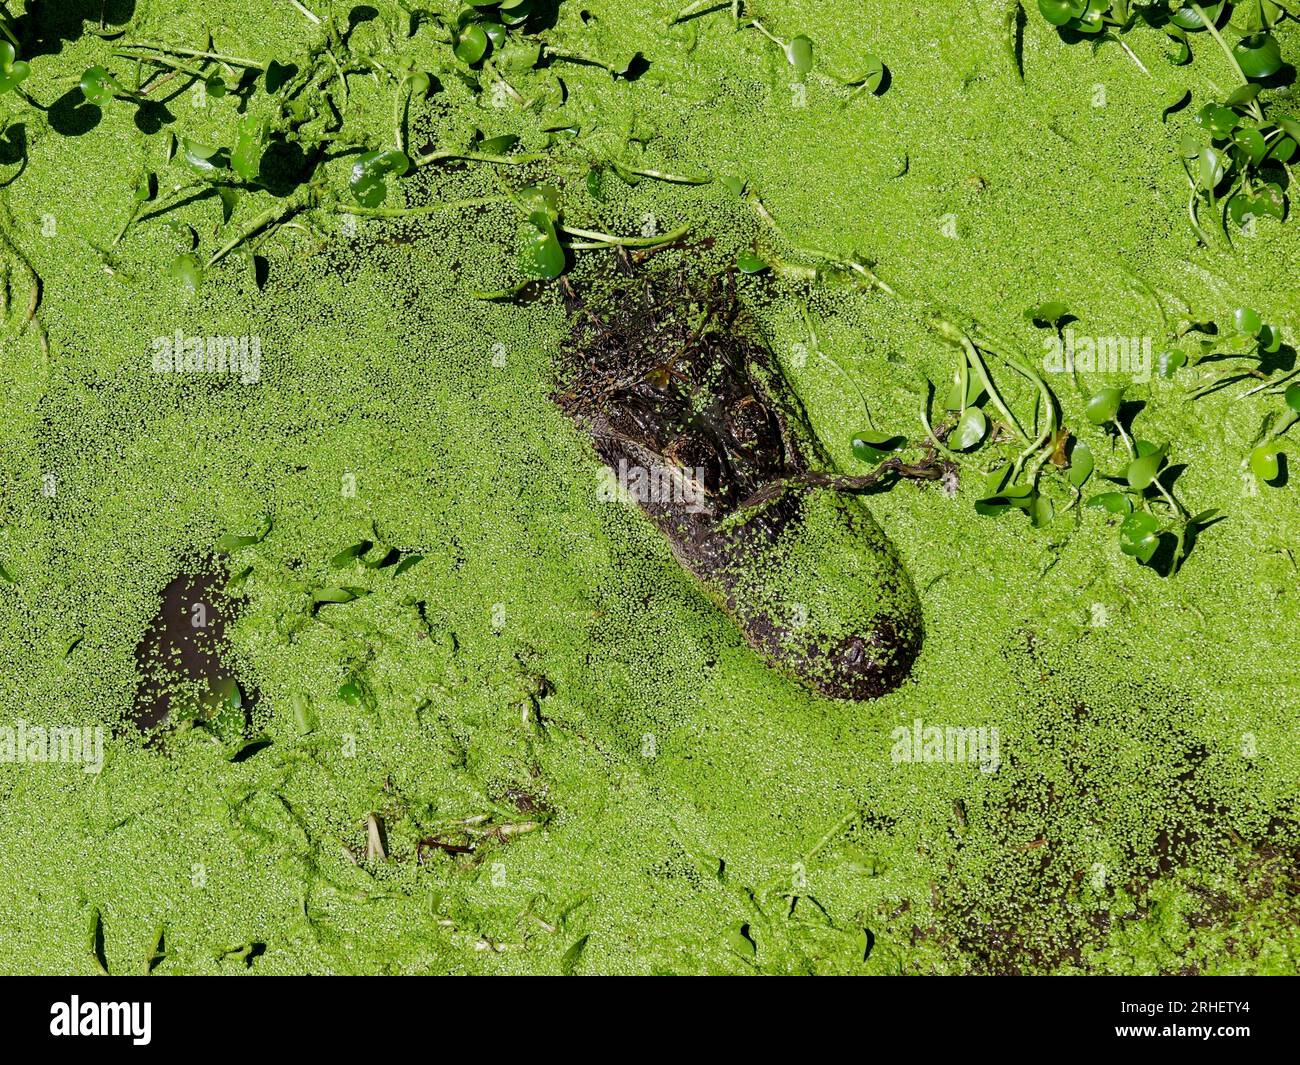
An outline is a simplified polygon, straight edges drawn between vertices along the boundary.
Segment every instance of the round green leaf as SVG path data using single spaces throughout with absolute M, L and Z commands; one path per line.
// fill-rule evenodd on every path
M 1184 30 L 1202 30 L 1206 27 L 1200 15 L 1191 4 L 1179 6 L 1170 16 L 1173 24 Z M 1217 3 L 1199 5 L 1216 25 L 1225 3 L 1221 0 Z
M 1259 446 L 1252 450 L 1249 459 L 1250 468 L 1258 480 L 1265 482 L 1271 482 L 1278 478 L 1280 471 L 1280 446 L 1274 441 Z
M 1257 165 L 1266 157 L 1268 150 L 1268 145 L 1260 131 L 1254 128 L 1244 127 L 1236 130 L 1233 134 L 1234 143 L 1243 151 L 1252 165 Z
M 1159 523 L 1155 517 L 1143 511 L 1137 511 L 1127 516 L 1121 525 L 1119 537 L 1122 552 L 1138 559 L 1144 563 L 1150 561 L 1159 545 Z
M 1240 333 L 1253 337 L 1258 336 L 1263 328 L 1264 323 L 1258 312 L 1251 308 L 1242 307 L 1234 310 L 1233 315 L 1234 325 Z
M 748 275 L 756 275 L 769 269 L 769 264 L 763 259 L 753 252 L 747 251 L 737 256 L 737 269 L 742 273 Z
M 1166 380 L 1172 379 L 1178 370 L 1187 364 L 1188 358 L 1185 352 L 1179 349 L 1168 349 L 1160 353 L 1156 359 L 1156 369 L 1159 377 Z
M 185 289 L 192 293 L 197 291 L 201 284 L 203 275 L 202 266 L 194 255 L 187 253 L 179 256 L 173 261 L 168 270 L 169 275 L 178 280 Z
M 1198 153 L 1197 170 L 1201 186 L 1206 189 L 1215 189 L 1223 179 L 1227 171 L 1227 160 L 1224 154 L 1215 148 L 1206 146 Z
M 1166 445 L 1148 454 L 1141 455 L 1130 463 L 1127 469 L 1126 478 L 1131 488 L 1140 491 L 1144 490 L 1154 482 L 1167 456 L 1168 446 Z
M 1233 53 L 1244 74 L 1250 78 L 1261 79 L 1270 77 L 1283 67 L 1281 48 L 1277 40 L 1269 33 L 1259 33 L 1244 38 L 1234 47 Z
M 886 461 L 891 454 L 906 445 L 907 441 L 905 436 L 884 434 L 867 431 L 859 434 L 852 442 L 852 449 L 856 458 L 866 463 L 875 465 Z
M 814 46 L 812 40 L 806 36 L 800 34 L 786 45 L 786 56 L 791 65 L 800 76 L 806 75 L 812 70 L 814 61 Z
M 387 188 L 384 179 L 389 174 L 400 177 L 410 169 L 410 160 L 404 153 L 395 149 L 380 150 L 363 153 L 353 165 L 349 179 L 349 188 L 360 205 L 371 208 L 379 206 L 386 198 Z
M 1087 10 L 1087 0 L 1038 0 L 1038 8 L 1044 19 L 1053 26 L 1062 27 L 1066 25 L 1073 19 L 1082 16 Z
M 112 100 L 116 86 L 116 82 L 112 75 L 102 67 L 91 67 L 84 72 L 80 80 L 80 88 L 85 99 L 90 103 L 96 105 L 102 105 Z
M 1122 400 L 1122 389 L 1116 388 L 1105 388 L 1100 391 L 1090 398 L 1086 404 L 1085 413 L 1089 421 L 1096 425 L 1103 425 L 1114 420 L 1118 413 Z
M 536 210 L 529 215 L 520 260 L 520 268 L 525 275 L 534 279 L 551 280 L 561 275 L 566 267 L 566 256 L 557 234 L 552 217 L 545 210 Z
M 1300 413 L 1300 384 L 1292 384 L 1286 389 L 1285 396 L 1285 401 L 1290 409 L 1296 413 Z
M 1071 455 L 1071 462 L 1068 472 L 1069 481 L 1075 488 L 1082 488 L 1095 469 L 1095 459 L 1092 452 L 1084 442 L 1077 442 Z
M 1095 495 L 1089 498 L 1085 505 L 1090 508 L 1103 509 L 1113 514 L 1126 514 L 1132 512 L 1132 502 L 1129 496 L 1121 492 L 1112 491 Z
M 454 53 L 459 60 L 467 65 L 473 66 L 484 58 L 489 46 L 489 37 L 482 26 L 476 23 L 468 26 L 461 32 L 459 39 L 454 49 Z
M 982 411 L 977 407 L 969 407 L 962 414 L 949 440 L 950 444 L 957 450 L 964 451 L 976 446 L 983 438 L 987 431 L 987 421 Z
M 1049 301 L 1034 307 L 1029 308 L 1024 312 L 1027 319 L 1036 324 L 1055 326 L 1070 312 L 1065 303 L 1058 301 Z

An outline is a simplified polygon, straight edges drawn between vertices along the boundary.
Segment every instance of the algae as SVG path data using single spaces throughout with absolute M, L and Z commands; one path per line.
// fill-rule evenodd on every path
M 1259 486 L 1241 468 L 1265 405 L 1220 394 L 1187 403 L 1181 383 L 1088 376 L 1089 386 L 1128 383 L 1152 438 L 1175 440 L 1188 506 L 1225 512 L 1171 580 L 1120 555 L 1107 513 L 1074 510 L 1035 531 L 1015 512 L 990 521 L 973 510 L 983 484 L 963 473 L 956 497 L 904 483 L 866 503 L 918 591 L 927 639 L 909 684 L 870 704 L 826 702 L 769 669 L 675 563 L 666 543 L 635 509 L 597 501 L 595 456 L 549 399 L 567 315 L 554 288 L 523 304 L 472 299 L 514 281 L 516 214 L 484 167 L 426 167 L 389 185 L 390 204 L 475 201 L 476 206 L 390 218 L 308 214 L 206 272 L 194 293 L 166 270 L 196 235 L 211 250 L 226 234 L 221 197 L 198 199 L 174 215 L 182 229 L 136 223 L 115 247 L 142 173 L 164 171 L 167 132 L 147 136 L 122 100 L 89 114 L 70 88 L 115 45 L 79 28 L 91 5 L 27 3 L 10 13 L 45 8 L 25 90 L 50 111 L 0 99 L 23 155 L 3 164 L 10 314 L 3 347 L 0 488 L 0 725 L 101 725 L 109 733 L 103 770 L 8 760 L 0 765 L 0 968 L 7 972 L 1097 972 L 1296 972 L 1297 585 L 1295 489 Z M 924 4 L 924 22 L 884 4 L 765 3 L 764 24 L 782 41 L 806 34 L 824 66 L 803 77 L 772 42 L 713 13 L 664 29 L 674 5 L 593 0 L 556 6 L 548 42 L 620 67 L 639 52 L 649 67 L 632 81 L 594 65 L 564 64 L 564 110 L 549 117 L 479 97 L 454 77 L 410 116 L 414 150 L 514 134 L 528 153 L 547 148 L 544 125 L 593 127 L 591 146 L 625 168 L 743 178 L 794 247 L 869 258 L 892 290 L 979 318 L 1035 357 L 1043 348 L 1025 306 L 1060 299 L 1095 336 L 1152 336 L 1160 313 L 1134 275 L 1202 321 L 1251 305 L 1295 338 L 1296 227 L 1264 219 L 1233 255 L 1200 246 L 1179 215 L 1186 188 L 1176 157 L 1181 116 L 1158 113 L 1188 75 L 1160 60 L 1161 42 L 1133 39 L 1150 77 L 1118 49 L 1068 49 L 1035 18 L 1023 26 L 1023 87 L 1007 57 L 1003 3 Z M 847 286 L 799 285 L 769 273 L 743 278 L 740 290 L 838 469 L 864 473 L 851 442 L 865 428 L 860 396 L 809 350 L 805 302 L 819 324 L 818 341 L 869 397 L 875 427 L 916 437 L 922 378 L 946 381 L 953 361 L 918 304 Z M 266 537 L 231 550 L 228 569 L 247 605 L 227 630 L 230 668 L 259 691 L 260 749 L 190 731 L 158 751 L 125 731 L 138 684 L 134 652 L 184 559 L 265 527 Z M 609 233 L 667 232 L 687 222 L 709 245 L 661 252 L 661 261 L 713 274 L 774 235 L 732 183 L 625 182 L 610 165 L 595 181 L 562 173 L 567 220 Z M 302 59 L 305 21 L 290 3 L 136 3 L 131 34 L 216 43 L 258 61 Z M 154 373 L 154 341 L 183 336 L 258 337 L 258 375 Z M 1000 765 L 894 758 L 894 730 L 915 725 L 998 729 Z M 427 65 L 438 43 L 383 1 L 372 19 L 347 20 L 354 47 Z M 203 144 L 238 121 L 236 100 L 187 91 L 166 102 L 175 130 Z M 387 135 L 394 103 L 375 78 L 349 75 L 351 115 Z M 1062 385 L 1063 417 L 1109 471 L 1123 458 Z M 889 65 L 887 92 L 852 96 L 816 71 L 855 71 L 872 55 Z M 365 539 L 421 559 L 405 569 L 337 556 Z M 593 285 L 607 267 L 608 251 L 574 255 L 571 283 Z M 39 330 L 18 324 L 39 276 Z M 247 226 L 263 207 L 241 202 L 229 224 Z M 346 603 L 313 598 L 332 587 L 355 590 Z

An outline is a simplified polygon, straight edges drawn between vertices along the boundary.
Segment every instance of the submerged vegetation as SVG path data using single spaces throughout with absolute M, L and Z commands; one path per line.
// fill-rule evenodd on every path
M 1290 278 L 1300 264 L 1294 220 L 1296 13 L 1288 3 L 934 2 L 906 20 L 890 5 L 519 0 L 211 1 L 0 3 L 0 366 L 6 388 L 0 502 L 0 698 L 42 724 L 92 723 L 109 731 L 102 774 L 0 763 L 0 969 L 113 972 L 1295 972 L 1297 549 L 1292 471 L 1300 398 Z M 702 476 L 719 536 L 800 526 L 745 574 L 596 491 L 597 467 L 647 452 Z M 1131 334 L 1150 343 L 1150 365 L 1063 357 Z M 815 673 L 864 648 L 888 651 L 866 684 Z M 261 365 L 213 370 L 223 336 L 256 334 Z M 175 336 L 176 360 L 152 363 L 155 342 Z

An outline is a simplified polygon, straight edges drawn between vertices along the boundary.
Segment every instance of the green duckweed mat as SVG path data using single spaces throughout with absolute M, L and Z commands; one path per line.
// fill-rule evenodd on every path
M 1300 524 L 1294 484 L 1262 484 L 1243 463 L 1279 398 L 1238 385 L 1191 399 L 1225 372 L 1211 359 L 1166 378 L 1129 372 L 1046 375 L 1067 426 L 1105 474 L 1124 474 L 1124 443 L 1083 416 L 1086 394 L 1124 385 L 1142 439 L 1168 444 L 1187 511 L 1219 510 L 1173 575 L 1124 554 L 1116 515 L 1060 497 L 1036 527 L 1018 510 L 983 516 L 985 451 L 967 453 L 955 488 L 904 483 L 865 501 L 913 579 L 924 609 L 925 645 L 909 683 L 873 703 L 828 702 L 767 667 L 675 562 L 668 544 L 632 506 L 600 501 L 591 444 L 552 405 L 555 354 L 571 328 L 558 281 L 513 300 L 474 297 L 519 283 L 518 212 L 502 191 L 544 181 L 560 188 L 568 227 L 643 238 L 691 227 L 644 267 L 714 273 L 757 254 L 768 264 L 862 259 L 897 294 L 770 269 L 738 277 L 738 296 L 790 378 L 837 470 L 866 473 L 852 441 L 871 425 L 921 444 L 928 387 L 936 426 L 958 355 L 929 320 L 976 321 L 1041 368 L 1051 332 L 1026 320 L 1025 307 L 1060 300 L 1078 336 L 1162 339 L 1162 318 L 1225 322 L 1244 305 L 1295 339 L 1300 251 L 1296 222 L 1268 219 L 1205 247 L 1189 223 L 1179 140 L 1203 101 L 1232 87 L 1226 58 L 1204 45 L 1191 68 L 1170 65 L 1160 33 L 1125 35 L 1147 74 L 1119 46 L 1066 45 L 1028 3 L 1019 80 L 1001 0 L 898 4 L 763 0 L 760 18 L 774 37 L 814 41 L 815 67 L 803 76 L 768 36 L 735 27 L 726 4 L 670 27 L 675 4 L 604 0 L 557 4 L 534 36 L 551 50 L 600 60 L 499 73 L 528 105 L 462 64 L 416 4 L 146 0 L 116 5 L 11 3 L 30 78 L 0 99 L 8 123 L 0 145 L 8 322 L 0 353 L 0 725 L 103 729 L 102 768 L 7 758 L 0 765 L 0 970 L 15 973 L 1294 973 L 1297 968 L 1297 708 L 1300 704 Z M 177 256 L 203 260 L 303 189 L 186 196 L 212 145 L 238 148 L 240 67 L 201 92 L 181 69 L 139 106 L 127 43 L 159 40 L 259 63 L 300 64 L 330 15 L 361 62 L 347 72 L 347 129 L 376 147 L 391 144 L 402 69 L 439 72 L 406 109 L 410 155 L 442 149 L 547 156 L 519 167 L 455 159 L 384 177 L 384 209 L 489 200 L 391 217 L 314 207 L 236 247 L 189 286 Z M 133 728 L 138 646 L 169 582 L 208 559 L 238 585 L 226 651 L 251 708 L 248 728 L 193 727 L 146 744 Z M 158 373 L 154 357 L 177 338 L 250 337 L 242 373 Z M 618 253 L 574 251 L 565 282 L 597 293 Z M 980 758 L 928 750 L 931 729 L 984 729 Z M 325 144 L 319 179 L 344 204 L 354 154 Z M 403 564 L 371 567 L 338 554 L 365 540 L 400 552 Z M 97 65 L 125 90 L 96 107 L 77 85 Z M 1035 386 L 997 363 L 1009 405 L 1032 412 Z M 842 87 L 874 54 L 889 70 L 874 94 Z M 621 178 L 611 163 L 710 183 Z M 1300 31 L 1288 21 L 1274 31 L 1289 54 L 1300 53 Z M 1194 105 L 1160 117 L 1184 86 Z

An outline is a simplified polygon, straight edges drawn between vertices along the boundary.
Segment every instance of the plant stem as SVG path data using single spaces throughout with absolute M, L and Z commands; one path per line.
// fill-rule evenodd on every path
M 521 165 L 546 159 L 545 155 L 539 154 L 511 156 L 510 157 L 469 151 L 439 150 L 417 158 L 413 161 L 414 168 L 445 160 L 460 160 L 489 163 L 500 165 Z
M 588 241 L 597 242 L 597 247 L 616 246 L 630 248 L 640 248 L 653 247 L 674 242 L 690 231 L 690 225 L 684 225 L 667 233 L 647 238 L 639 238 L 619 237 L 608 234 L 567 226 L 560 226 L 558 230 L 568 236 L 581 238 Z
M 306 208 L 311 202 L 311 191 L 301 191 L 282 203 L 274 205 L 239 227 L 235 234 L 210 257 L 204 269 L 210 269 L 246 240 L 266 228 L 289 218 Z
M 261 71 L 265 69 L 263 64 L 249 59 L 212 52 L 148 42 L 130 42 L 120 47 L 149 50 L 171 55 L 195 58 L 204 58 L 234 66 L 238 66 Z
M 1189 5 L 1202 21 L 1204 26 L 1228 58 L 1231 65 L 1237 74 L 1243 85 L 1250 85 L 1249 79 L 1245 75 L 1238 61 L 1217 28 L 1214 22 L 1199 3 L 1193 2 Z
M 291 4 L 315 25 L 321 25 L 321 19 L 308 9 L 298 0 L 288 0 Z
M 1005 403 L 993 382 L 981 355 L 976 347 L 965 334 L 961 332 L 959 341 L 977 375 L 995 407 L 1015 432 L 1024 440 L 1028 440 L 1028 435 Z

